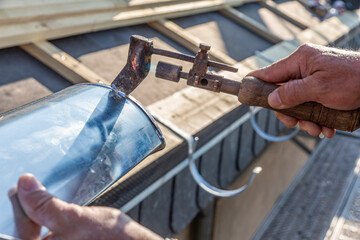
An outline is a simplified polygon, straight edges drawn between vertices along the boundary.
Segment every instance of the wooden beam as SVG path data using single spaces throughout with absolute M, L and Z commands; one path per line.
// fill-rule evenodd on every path
M 158 31 L 162 33 L 189 50 L 195 53 L 197 53 L 199 49 L 199 44 L 205 41 L 199 39 L 195 36 L 171 21 L 165 20 L 163 19 L 158 21 L 147 23 L 152 27 Z M 228 64 L 233 65 L 237 63 L 237 61 L 230 57 L 226 54 L 212 47 L 210 51 L 209 50 L 209 55 L 212 60 L 219 61 Z
M 117 5 L 130 6 L 134 6 L 152 4 L 162 2 L 173 2 L 178 0 L 122 0 L 60 0 L 62 1 L 56 0 L 30 0 L 32 1 L 26 0 L 1 0 L 0 3 L 0 7 L 2 10 L 7 9 L 23 8 L 49 6 L 55 6 L 67 4 L 78 3 L 90 3 L 104 1 Z
M 298 27 L 302 29 L 305 29 L 311 27 L 308 24 L 301 20 L 296 18 L 296 19 L 292 16 L 291 16 L 286 12 L 280 9 L 278 5 L 274 2 L 271 0 L 262 0 L 258 2 L 260 3 L 260 4 L 274 13 L 279 16 L 293 24 Z
M 15 23 L 48 19 L 46 18 L 51 18 L 67 16 L 77 14 L 82 14 L 86 13 L 97 12 L 111 9 L 115 9 L 122 6 L 122 7 L 126 6 L 125 1 L 123 4 L 117 5 L 109 1 L 89 1 L 91 2 L 83 1 L 78 2 L 74 2 L 63 4 L 42 5 L 26 6 L 25 4 L 23 8 L 2 9 L 0 13 L 0 24 L 4 24 Z
M 110 11 L 110 10 L 133 9 L 133 10 L 146 8 L 150 8 L 174 4 L 175 0 L 163 0 L 159 1 L 151 0 L 133 1 L 129 3 L 124 0 L 90 0 L 84 1 L 75 1 L 64 4 L 63 2 L 51 2 L 52 4 L 45 2 L 41 5 L 36 5 L 26 4 L 22 7 L 11 8 L 7 9 L 1 9 L 0 14 L 0 24 L 6 24 L 42 20 L 52 18 L 56 18 L 74 15 Z M 2 3 L 0 0 L 0 8 Z
M 49 67 L 74 84 L 87 82 L 94 83 L 106 83 L 107 81 L 85 66 L 78 61 L 74 58 L 51 43 L 47 41 L 43 41 L 35 43 L 19 46 L 31 55 Z
M 37 6 L 37 7 L 46 5 L 50 5 L 59 4 L 59 0 L 30 0 L 32 1 L 26 0 L 1 0 L 0 3 L 0 7 L 1 9 L 18 8 L 23 8 Z M 64 4 L 68 4 L 74 2 L 89 2 L 98 1 L 96 0 L 62 0 L 61 3 Z
M 279 37 L 270 31 L 263 25 L 239 11 L 231 7 L 227 7 L 221 10 L 220 9 L 220 13 L 226 16 L 242 26 L 246 27 L 246 28 L 255 33 L 259 35 L 269 41 L 273 43 L 278 43 L 283 40 Z
M 134 9 L 127 9 L 85 14 L 53 19 L 48 19 L 41 21 L 34 21 L 16 24 L 6 24 L 0 25 L 0 48 L 14 46 L 49 39 L 53 39 L 95 31 L 108 29 L 125 26 L 141 24 L 169 17 L 175 18 L 218 10 L 227 6 L 238 6 L 246 2 L 250 2 L 255 0 L 205 0 L 192 2 L 178 3 L 166 6 L 133 10 Z

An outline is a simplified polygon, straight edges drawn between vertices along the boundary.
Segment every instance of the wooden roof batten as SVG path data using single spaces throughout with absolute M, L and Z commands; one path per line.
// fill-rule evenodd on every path
M 41 41 L 29 44 L 21 45 L 20 47 L 34 57 L 44 64 L 48 66 L 73 84 L 90 82 L 91 83 L 108 83 L 107 81 L 96 73 L 91 70 L 77 60 L 48 41 L 44 40 L 45 41 Z

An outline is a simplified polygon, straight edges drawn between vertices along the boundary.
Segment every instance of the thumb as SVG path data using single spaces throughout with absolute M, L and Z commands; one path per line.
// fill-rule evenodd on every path
M 316 98 L 315 88 L 312 86 L 311 81 L 312 77 L 310 76 L 303 79 L 298 79 L 290 81 L 285 83 L 269 94 L 268 98 L 268 102 L 270 106 L 276 109 L 284 109 L 293 107 L 305 102 L 312 101 Z
M 14 188 L 10 189 L 8 193 L 9 198 L 11 202 L 13 210 L 15 226 L 15 230 L 17 235 L 20 239 L 39 239 L 39 238 L 41 231 L 41 226 L 40 226 L 34 222 L 26 215 L 21 206 L 18 198 L 17 189 L 15 186 Z
M 25 174 L 20 177 L 18 184 L 18 197 L 21 205 L 24 211 L 29 218 L 33 221 L 39 225 L 44 226 L 48 228 L 54 233 L 58 232 L 66 226 L 70 224 L 68 221 L 67 216 L 70 211 L 74 211 L 74 206 L 58 199 L 53 196 L 47 192 L 44 186 L 31 174 Z

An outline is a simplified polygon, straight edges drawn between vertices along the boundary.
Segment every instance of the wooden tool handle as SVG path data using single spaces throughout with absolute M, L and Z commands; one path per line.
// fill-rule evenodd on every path
M 320 125 L 345 131 L 353 132 L 360 127 L 360 109 L 346 111 L 331 109 L 315 102 L 307 102 L 289 109 L 277 110 L 270 107 L 267 100 L 269 94 L 279 86 L 265 82 L 253 77 L 247 77 L 242 80 L 239 91 L 238 98 L 241 103 L 252 106 L 259 106 L 274 110 L 296 118 L 302 120 L 310 121 Z

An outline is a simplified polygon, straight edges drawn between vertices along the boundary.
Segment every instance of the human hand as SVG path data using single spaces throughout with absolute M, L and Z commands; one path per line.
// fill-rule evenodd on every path
M 301 46 L 293 53 L 287 57 L 267 67 L 252 72 L 248 74 L 267 82 L 276 83 L 285 83 L 269 95 L 268 100 L 269 105 L 276 109 L 284 109 L 296 106 L 302 103 L 312 101 L 317 102 L 329 108 L 340 110 L 352 110 L 360 107 L 360 53 L 310 44 L 306 44 Z M 276 116 L 280 120 L 288 127 L 293 127 L 299 123 L 300 128 L 305 131 L 314 136 L 318 136 L 321 132 L 328 138 L 335 136 L 335 129 L 320 126 L 312 122 L 299 120 L 289 116 L 276 112 Z
M 81 207 L 74 204 L 70 204 L 56 198 L 48 193 L 44 187 L 30 174 L 25 174 L 19 178 L 17 188 L 14 188 L 9 191 L 9 197 L 12 202 L 17 230 L 20 239 L 31 240 L 40 239 L 40 232 L 41 226 L 47 227 L 51 232 L 45 239 L 49 240 L 54 239 L 60 240 L 63 239 L 100 239 L 149 240 L 158 240 L 162 238 L 134 221 L 125 214 L 116 209 L 105 207 Z

